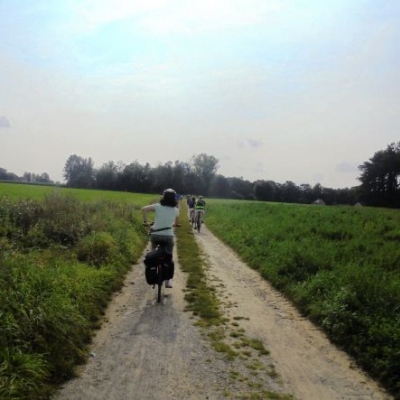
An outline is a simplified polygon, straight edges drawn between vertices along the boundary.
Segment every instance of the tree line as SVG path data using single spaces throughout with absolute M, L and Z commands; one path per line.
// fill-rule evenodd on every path
M 222 198 L 309 204 L 321 198 L 326 204 L 348 204 L 353 205 L 359 202 L 365 205 L 400 208 L 400 142 L 389 144 L 386 149 L 378 151 L 367 161 L 358 167 L 361 172 L 359 177 L 360 185 L 351 188 L 337 189 L 327 188 L 318 183 L 313 186 L 306 184 L 297 185 L 293 182 L 278 183 L 271 180 L 258 180 L 253 182 L 237 177 L 226 177 L 218 173 L 219 162 L 214 156 L 205 154 L 193 155 L 189 161 L 169 161 L 154 167 L 148 163 L 140 164 L 137 160 L 128 164 L 110 161 L 95 169 L 92 157 L 85 158 L 75 154 L 70 156 L 65 163 L 63 174 L 68 187 L 151 193 L 161 193 L 166 187 L 172 187 L 180 193 Z M 33 183 L 53 183 L 47 173 L 37 174 L 25 173 L 22 178 L 0 167 L 0 180 L 17 181 Z
M 22 177 L 19 176 L 12 172 L 8 172 L 5 168 L 0 168 L 0 180 L 5 181 L 21 182 L 32 183 L 44 183 L 49 184 L 54 183 L 50 178 L 49 174 L 45 172 L 41 174 L 37 174 L 29 172 L 25 172 Z
M 333 189 L 325 188 L 318 184 L 312 186 L 308 184 L 297 185 L 289 180 L 282 184 L 269 180 L 258 180 L 254 182 L 235 177 L 226 177 L 217 173 L 219 166 L 219 161 L 213 156 L 202 153 L 194 156 L 187 162 L 177 161 L 173 162 L 169 161 L 152 168 L 149 163 L 141 164 L 135 161 L 127 165 L 110 161 L 96 169 L 92 157 L 84 158 L 77 155 L 71 155 L 66 162 L 64 169 L 64 177 L 69 187 L 139 192 L 144 193 L 161 193 L 166 187 L 171 187 L 183 194 L 203 195 L 212 197 L 223 198 L 309 204 L 318 199 L 322 199 L 328 204 L 354 204 L 357 200 L 357 194 L 355 189 Z

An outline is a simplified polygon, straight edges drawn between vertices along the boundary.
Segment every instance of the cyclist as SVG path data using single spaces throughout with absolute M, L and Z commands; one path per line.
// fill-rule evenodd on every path
M 202 196 L 200 195 L 195 205 L 195 222 L 200 217 L 202 222 L 204 222 L 204 218 L 205 210 L 206 203 Z
M 194 196 L 188 199 L 188 200 L 189 218 L 191 223 L 193 224 L 195 215 L 194 216 L 195 210 L 195 208 L 196 200 Z
M 154 250 L 159 242 L 165 243 L 168 251 L 173 252 L 174 242 L 174 235 L 173 226 L 179 226 L 179 211 L 177 206 L 176 193 L 174 189 L 165 189 L 159 203 L 148 205 L 142 208 L 143 224 L 148 225 L 147 214 L 150 212 L 155 212 L 154 223 L 150 230 L 150 239 L 152 250 Z M 172 288 L 172 279 L 166 281 L 166 287 Z

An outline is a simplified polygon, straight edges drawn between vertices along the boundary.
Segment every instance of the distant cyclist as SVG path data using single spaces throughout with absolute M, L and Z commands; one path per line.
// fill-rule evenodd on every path
M 189 198 L 187 202 L 189 211 L 189 219 L 192 224 L 194 223 L 195 215 L 195 210 L 196 200 L 194 196 Z
M 204 218 L 206 203 L 202 196 L 200 195 L 195 205 L 195 221 L 197 221 L 199 217 L 200 218 L 202 223 L 204 222 Z

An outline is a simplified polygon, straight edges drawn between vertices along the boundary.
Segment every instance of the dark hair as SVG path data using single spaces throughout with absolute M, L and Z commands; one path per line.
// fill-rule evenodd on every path
M 174 207 L 177 206 L 178 203 L 176 199 L 176 193 L 175 191 L 171 189 L 168 189 L 164 191 L 163 196 L 160 201 L 160 204 L 164 206 Z

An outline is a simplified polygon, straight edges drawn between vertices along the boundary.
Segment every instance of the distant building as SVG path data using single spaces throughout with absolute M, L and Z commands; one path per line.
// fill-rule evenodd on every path
M 319 199 L 315 200 L 312 204 L 317 205 L 325 205 L 327 204 L 323 201 L 325 200 Z

